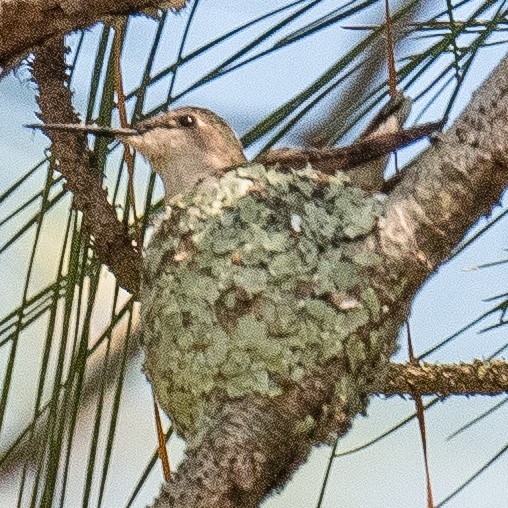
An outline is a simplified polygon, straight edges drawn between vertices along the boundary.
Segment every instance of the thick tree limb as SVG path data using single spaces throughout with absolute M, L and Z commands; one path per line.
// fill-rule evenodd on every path
M 95 241 L 94 249 L 99 259 L 113 271 L 120 285 L 136 295 L 139 287 L 141 259 L 139 253 L 133 246 L 125 225 L 118 220 L 114 209 L 108 201 L 106 192 L 102 187 L 102 175 L 90 166 L 86 144 L 86 135 L 55 131 L 48 134 L 52 142 L 52 153 L 59 163 L 58 169 L 66 179 L 68 188 L 74 193 L 74 206 L 83 212 L 84 226 Z M 58 37 L 48 42 L 37 52 L 33 70 L 39 89 L 38 101 L 41 108 L 41 119 L 48 123 L 57 122 L 76 123 L 80 120 L 72 108 L 71 93 L 66 84 L 63 37 Z
M 230 401 L 224 405 L 221 419 L 209 432 L 198 449 L 191 449 L 172 481 L 152 507 L 157 508 L 191 506 L 195 507 L 218 506 L 225 508 L 240 508 L 257 506 L 267 492 L 283 484 L 307 455 L 315 441 L 324 439 L 323 431 L 327 430 L 332 418 L 344 410 L 340 407 L 330 408 L 328 416 L 322 415 L 320 434 L 315 434 L 311 428 L 306 435 L 298 431 L 298 422 L 306 415 L 311 414 L 316 407 L 316 402 L 330 397 L 330 383 L 325 383 L 326 376 L 334 377 L 330 367 L 296 388 L 285 399 L 269 400 L 253 397 L 239 401 Z M 374 389 L 378 394 L 389 395 L 417 394 L 464 395 L 498 395 L 508 391 L 508 363 L 501 361 L 484 362 L 476 361 L 472 364 L 446 365 L 425 364 L 421 366 L 409 364 L 391 364 L 382 388 Z M 349 429 L 350 421 L 345 418 L 336 430 L 341 434 Z
M 185 4 L 185 0 L 60 0 L 0 0 L 0 69 L 7 70 L 27 54 L 55 36 L 62 36 L 69 32 L 87 27 L 97 22 L 114 16 L 138 13 L 146 9 L 154 14 L 156 8 L 167 9 L 181 9 Z
M 271 491 L 283 485 L 306 458 L 313 444 L 326 438 L 332 427 L 341 434 L 350 429 L 351 419 L 342 416 L 348 413 L 345 407 L 330 407 L 325 404 L 331 401 L 333 393 L 333 383 L 325 381 L 333 378 L 333 371 L 346 367 L 335 363 L 323 368 L 318 376 L 308 377 L 283 396 L 271 399 L 254 396 L 225 402 L 218 417 L 198 447 L 189 450 L 186 458 L 153 507 L 203 508 L 207 507 L 238 508 L 255 507 Z M 307 430 L 301 423 L 308 415 L 312 415 L 318 423 L 314 428 L 311 424 Z
M 406 292 L 412 294 L 449 254 L 451 250 L 480 216 L 487 214 L 498 201 L 508 182 L 508 58 L 505 58 L 475 94 L 466 109 L 448 132 L 437 137 L 432 147 L 423 154 L 408 168 L 403 172 L 400 183 L 396 185 L 389 197 L 385 219 L 380 227 L 379 238 L 384 252 L 392 262 L 390 278 L 409 277 Z

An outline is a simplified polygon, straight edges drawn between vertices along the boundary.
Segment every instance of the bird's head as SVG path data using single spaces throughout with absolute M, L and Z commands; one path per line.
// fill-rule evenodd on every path
M 154 170 L 160 174 L 166 186 L 166 191 L 171 194 L 180 193 L 173 191 L 175 185 L 188 187 L 204 176 L 217 176 L 228 168 L 240 165 L 246 161 L 241 143 L 227 123 L 220 117 L 208 109 L 191 107 L 184 107 L 158 115 L 135 125 L 134 129 L 138 131 L 137 135 L 118 136 L 120 140 L 130 145 L 144 155 L 150 162 Z
M 139 151 L 150 163 L 154 171 L 160 174 L 164 184 L 167 198 L 188 191 L 197 181 L 210 177 L 216 177 L 229 168 L 243 164 L 246 160 L 241 143 L 229 125 L 219 116 L 208 109 L 193 107 L 184 107 L 164 113 L 143 121 L 127 129 L 118 129 L 114 128 L 47 124 L 38 127 L 50 130 L 71 130 L 113 136 Z

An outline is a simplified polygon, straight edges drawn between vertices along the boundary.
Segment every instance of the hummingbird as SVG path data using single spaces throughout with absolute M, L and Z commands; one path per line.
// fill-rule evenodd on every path
M 240 166 L 248 162 L 241 142 L 233 130 L 225 120 L 211 110 L 198 107 L 182 107 L 158 115 L 140 122 L 129 128 L 117 128 L 71 124 L 31 124 L 26 127 L 41 129 L 88 133 L 113 137 L 140 152 L 149 162 L 154 172 L 159 173 L 164 185 L 166 202 L 176 195 L 187 193 L 198 181 L 219 179 L 227 170 Z M 281 148 L 266 151 L 253 160 L 266 165 L 277 165 L 281 170 L 300 169 L 309 162 L 315 170 L 330 174 L 340 171 L 346 171 L 352 185 L 368 191 L 382 191 L 385 183 L 383 176 L 387 158 L 392 151 L 430 134 L 439 128 L 439 124 L 426 124 L 403 131 L 402 125 L 408 115 L 410 104 L 409 99 L 400 97 L 383 108 L 356 143 L 349 146 L 320 149 Z

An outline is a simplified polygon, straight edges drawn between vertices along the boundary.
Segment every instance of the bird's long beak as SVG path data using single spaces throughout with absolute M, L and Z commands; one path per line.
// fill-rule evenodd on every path
M 78 124 L 29 124 L 24 127 L 50 131 L 49 130 L 69 132 L 88 133 L 103 136 L 113 137 L 118 136 L 131 136 L 140 134 L 140 132 L 134 128 L 114 128 L 102 126 L 94 126 Z

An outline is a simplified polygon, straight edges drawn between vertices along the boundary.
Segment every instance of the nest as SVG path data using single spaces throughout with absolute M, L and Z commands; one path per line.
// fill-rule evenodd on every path
M 380 331 L 388 309 L 369 282 L 368 271 L 384 261 L 368 238 L 376 231 L 378 218 L 383 214 L 383 195 L 370 195 L 351 185 L 345 173 L 325 177 L 308 166 L 305 170 L 284 172 L 257 164 L 251 164 L 228 172 L 212 185 L 198 186 L 190 193 L 171 200 L 171 215 L 159 225 L 147 250 L 141 293 L 141 311 L 146 373 L 163 408 L 172 418 L 178 433 L 188 439 L 204 428 L 221 400 L 245 396 L 254 393 L 270 397 L 279 395 L 318 366 L 334 358 L 346 358 L 348 369 L 338 377 L 335 395 L 357 412 L 366 408 L 366 387 L 374 364 L 381 369 L 393 351 L 388 352 Z

